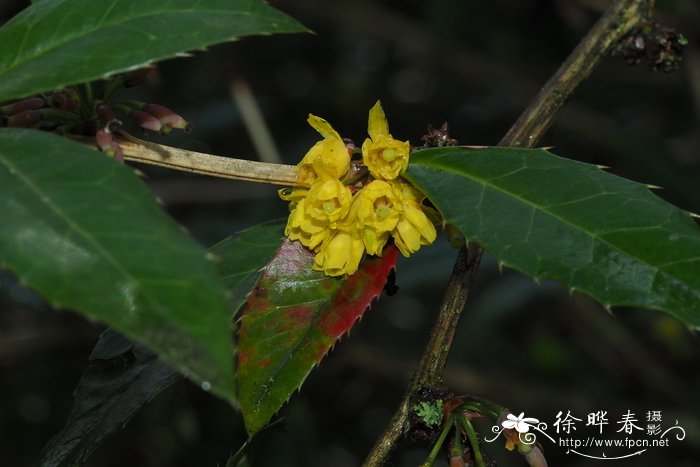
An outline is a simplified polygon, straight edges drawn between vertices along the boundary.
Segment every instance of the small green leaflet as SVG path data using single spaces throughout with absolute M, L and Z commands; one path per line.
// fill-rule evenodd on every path
M 607 307 L 629 305 L 666 311 L 691 326 L 700 328 L 700 229 L 688 213 L 671 205 L 651 193 L 644 185 L 607 173 L 595 166 L 558 157 L 542 149 L 519 149 L 501 148 L 469 149 L 453 147 L 424 150 L 413 153 L 406 177 L 420 189 L 440 211 L 447 222 L 453 224 L 470 240 L 478 242 L 502 263 L 537 279 L 548 278 L 562 281 L 571 289 L 586 292 Z

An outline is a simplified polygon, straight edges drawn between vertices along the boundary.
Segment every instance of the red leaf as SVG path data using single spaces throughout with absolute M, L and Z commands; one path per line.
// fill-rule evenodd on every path
M 238 340 L 238 371 L 239 398 L 247 430 L 252 434 L 262 428 L 303 382 L 310 371 L 325 355 L 340 336 L 348 331 L 376 297 L 382 292 L 389 273 L 396 263 L 398 250 L 392 245 L 384 249 L 383 257 L 368 257 L 353 276 L 342 278 L 325 276 L 323 272 L 312 270 L 314 255 L 299 243 L 285 240 L 264 270 L 261 278 L 249 298 L 241 319 Z

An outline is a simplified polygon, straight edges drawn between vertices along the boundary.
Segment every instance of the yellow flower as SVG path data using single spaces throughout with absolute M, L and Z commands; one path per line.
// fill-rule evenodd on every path
M 355 196 L 351 208 L 351 213 L 355 223 L 361 232 L 365 247 L 368 253 L 374 255 L 381 255 L 384 246 L 388 240 L 390 232 L 396 227 L 399 217 L 401 206 L 401 192 L 388 182 L 381 180 L 374 180 L 360 190 Z
M 315 249 L 328 237 L 330 229 L 335 229 L 338 222 L 345 218 L 350 208 L 352 196 L 350 189 L 337 179 L 320 179 L 307 192 L 303 189 L 293 189 L 291 193 L 284 196 L 296 203 L 289 217 L 285 233 L 291 240 L 298 240 L 304 245 L 311 249 Z M 307 196 L 302 197 L 305 191 Z
M 316 143 L 307 153 L 297 167 L 297 180 L 300 185 L 311 186 L 317 178 L 330 178 L 339 179 L 349 170 L 350 160 L 350 155 L 344 142 L 340 136 L 327 121 L 310 113 L 308 119 L 309 124 L 321 134 L 324 139 Z
M 424 197 L 420 192 L 408 184 L 401 183 L 402 201 L 402 212 L 395 228 L 391 233 L 394 239 L 396 245 L 404 256 L 408 256 L 418 250 L 421 245 L 426 245 L 431 244 L 435 241 L 437 234 L 436 230 L 433 224 L 426 215 L 421 204 Z
M 329 235 L 329 231 L 327 225 L 308 216 L 305 204 L 306 200 L 302 198 L 291 211 L 288 220 L 285 230 L 285 235 L 291 240 L 299 240 L 303 245 L 312 250 L 316 249 Z
M 355 229 L 349 230 L 335 230 L 330 235 L 323 243 L 314 260 L 314 269 L 324 271 L 326 275 L 333 276 L 350 275 L 356 272 L 358 268 L 364 252 L 364 247 L 362 239 Z
M 351 190 L 340 181 L 336 179 L 318 180 L 311 188 L 306 198 L 307 209 L 310 216 L 318 220 L 327 222 L 331 228 L 335 228 L 337 222 L 346 216 L 350 207 L 352 196 Z
M 363 160 L 371 175 L 377 178 L 388 180 L 395 179 L 407 169 L 410 148 L 409 141 L 402 142 L 394 139 L 389 132 L 388 124 L 383 110 L 379 101 L 369 111 L 368 133 L 371 137 L 364 141 L 362 148 Z
M 279 196 L 290 203 L 290 213 L 284 234 L 291 240 L 297 240 L 316 253 L 313 268 L 331 276 L 351 275 L 357 271 L 365 252 L 380 256 L 390 236 L 405 257 L 437 239 L 433 221 L 439 223 L 437 212 L 421 204 L 425 197 L 419 191 L 398 178 L 407 168 L 410 149 L 409 143 L 395 140 L 391 135 L 379 100 L 370 111 L 368 127 L 369 137 L 362 145 L 363 159 L 369 173 L 351 188 L 340 181 L 344 177 L 357 175 L 350 172 L 350 155 L 345 143 L 328 122 L 314 115 L 309 115 L 308 123 L 323 136 L 307 153 L 297 167 L 297 187 L 279 190 Z

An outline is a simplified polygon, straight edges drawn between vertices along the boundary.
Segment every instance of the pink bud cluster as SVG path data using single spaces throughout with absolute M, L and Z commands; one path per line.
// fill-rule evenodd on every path
M 86 135 L 94 135 L 97 148 L 121 162 L 124 158 L 123 151 L 114 135 L 120 132 L 122 125 L 119 115 L 130 118 L 134 123 L 144 129 L 166 134 L 175 129 L 190 131 L 191 125 L 185 119 L 168 108 L 157 104 L 134 101 L 115 101 L 112 96 L 119 87 L 129 87 L 139 84 L 155 68 L 151 66 L 121 74 L 104 83 L 89 83 L 78 86 L 70 86 L 63 89 L 5 104 L 0 106 L 0 127 L 33 128 L 65 134 Z
M 42 116 L 41 109 L 46 106 L 46 100 L 39 97 L 32 97 L 8 104 L 0 107 L 3 116 L 2 120 L 8 127 L 27 128 L 34 126 L 41 120 Z
M 134 122 L 145 129 L 165 134 L 169 133 L 172 129 L 181 129 L 187 131 L 191 130 L 191 124 L 182 117 L 166 107 L 156 104 L 145 104 L 139 109 L 134 109 L 130 115 Z

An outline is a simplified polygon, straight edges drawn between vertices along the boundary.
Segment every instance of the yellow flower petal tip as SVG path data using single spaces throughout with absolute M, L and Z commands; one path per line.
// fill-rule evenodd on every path
M 379 99 L 369 111 L 368 130 L 371 140 L 376 140 L 383 136 L 389 135 L 389 129 L 387 120 Z
M 336 139 L 342 141 L 342 139 L 335 129 L 324 119 L 310 113 L 307 120 L 310 125 L 322 135 L 324 139 Z
M 309 113 L 308 123 L 325 138 L 318 142 L 310 149 L 296 168 L 298 185 L 309 187 L 318 179 L 341 178 L 350 168 L 350 155 L 345 144 L 340 136 L 325 119 Z
M 408 141 L 402 142 L 393 138 L 389 131 L 388 123 L 380 102 L 380 100 L 369 110 L 368 131 L 370 138 L 366 139 L 362 146 L 362 151 L 364 163 L 372 176 L 379 179 L 390 180 L 395 179 L 407 169 L 410 150 L 410 145 Z

